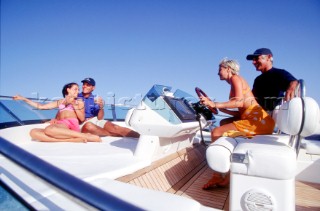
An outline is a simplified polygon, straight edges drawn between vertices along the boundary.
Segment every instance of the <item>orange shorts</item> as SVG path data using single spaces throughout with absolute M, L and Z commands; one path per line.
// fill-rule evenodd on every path
M 251 136 L 261 134 L 272 134 L 274 129 L 275 123 L 273 119 L 261 106 L 257 105 L 253 105 L 246 109 L 241 115 L 241 120 L 235 121 L 233 123 L 237 129 L 241 132 L 244 132 L 247 136 Z

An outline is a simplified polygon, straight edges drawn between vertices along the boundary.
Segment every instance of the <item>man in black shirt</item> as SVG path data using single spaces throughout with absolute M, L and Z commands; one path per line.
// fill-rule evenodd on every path
M 273 67 L 273 55 L 270 49 L 266 48 L 257 49 L 253 54 L 247 55 L 246 59 L 251 60 L 257 71 L 261 71 L 262 74 L 257 77 L 254 81 L 253 87 L 252 91 L 258 102 L 266 111 L 272 111 L 281 101 L 283 97 L 287 101 L 293 98 L 295 89 L 298 84 L 297 79 L 291 74 L 284 69 L 280 69 Z

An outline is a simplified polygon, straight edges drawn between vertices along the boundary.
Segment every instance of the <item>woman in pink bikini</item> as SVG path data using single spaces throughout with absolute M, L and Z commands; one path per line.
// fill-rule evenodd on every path
M 57 115 L 55 120 L 50 122 L 50 125 L 43 129 L 35 128 L 30 131 L 30 136 L 34 139 L 45 142 L 85 142 L 89 141 L 96 142 L 101 142 L 101 138 L 99 136 L 88 133 L 81 133 L 80 131 L 79 122 L 83 122 L 85 118 L 84 109 L 84 102 L 77 100 L 79 88 L 77 83 L 68 83 L 63 87 L 62 92 L 64 98 L 56 101 L 45 104 L 41 104 L 30 100 L 22 96 L 17 95 L 12 98 L 15 100 L 22 100 L 32 106 L 38 109 L 42 110 L 46 110 L 50 109 L 59 108 L 59 111 Z

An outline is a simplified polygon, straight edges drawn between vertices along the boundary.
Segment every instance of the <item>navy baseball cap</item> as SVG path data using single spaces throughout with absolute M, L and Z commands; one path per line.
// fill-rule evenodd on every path
M 91 78 L 86 78 L 80 82 L 84 83 L 85 82 L 93 86 L 95 86 L 95 80 Z
M 262 48 L 258 49 L 252 54 L 247 55 L 246 59 L 248 60 L 252 60 L 257 57 L 261 55 L 269 55 L 273 56 L 273 55 L 270 49 L 266 48 Z

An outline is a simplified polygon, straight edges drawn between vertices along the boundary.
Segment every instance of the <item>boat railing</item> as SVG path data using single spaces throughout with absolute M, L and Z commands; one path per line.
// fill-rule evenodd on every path
M 296 153 L 297 157 L 298 156 L 301 144 L 301 140 L 302 138 L 300 134 L 300 133 L 296 135 L 291 135 L 290 138 L 289 145 L 293 148 L 295 149 Z M 299 97 L 303 98 L 306 97 L 306 89 L 305 84 L 303 79 L 300 79 L 298 85 L 295 90 L 295 97 Z M 304 124 L 305 109 L 304 105 L 304 101 L 302 99 L 303 113 L 303 117 L 301 125 L 301 129 Z
M 121 199 L 98 188 L 68 173 L 52 165 L 41 159 L 22 149 L 1 137 L 0 138 L 0 152 L 1 154 L 15 163 L 49 183 L 78 199 L 84 203 L 89 205 L 99 210 L 142 210 L 142 209 Z

